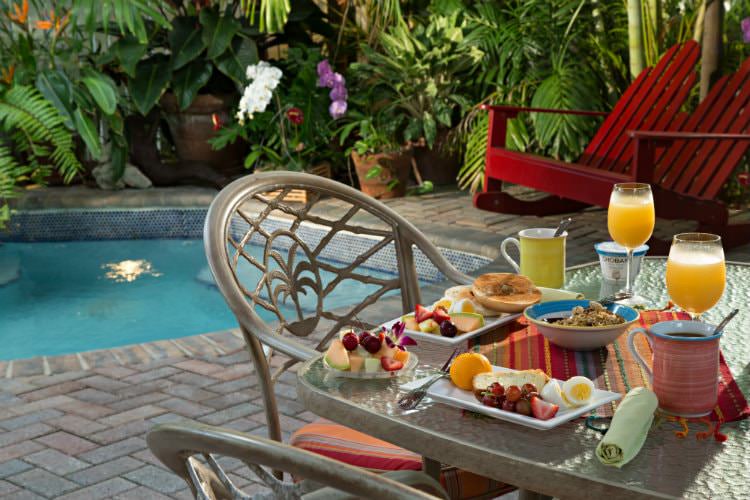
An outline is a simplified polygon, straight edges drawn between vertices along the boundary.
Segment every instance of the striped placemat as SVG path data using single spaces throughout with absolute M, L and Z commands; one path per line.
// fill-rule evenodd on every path
M 484 353 L 492 364 L 520 370 L 538 368 L 543 370 L 551 377 L 564 380 L 576 375 L 582 375 L 592 379 L 597 387 L 625 394 L 632 388 L 650 385 L 646 374 L 637 363 L 627 348 L 627 335 L 623 334 L 613 343 L 604 348 L 593 351 L 573 351 L 553 345 L 539 333 L 534 325 L 529 325 L 522 316 L 516 321 L 485 335 L 470 341 L 470 349 Z M 750 407 L 721 355 L 720 360 L 721 381 L 717 406 L 711 416 L 711 420 L 729 422 L 750 417 Z M 646 327 L 657 322 L 678 319 L 689 319 L 686 313 L 667 311 L 641 311 L 640 325 Z M 636 348 L 646 360 L 651 358 L 651 349 L 643 334 L 635 337 Z M 616 402 L 596 409 L 597 416 L 611 416 L 616 408 Z

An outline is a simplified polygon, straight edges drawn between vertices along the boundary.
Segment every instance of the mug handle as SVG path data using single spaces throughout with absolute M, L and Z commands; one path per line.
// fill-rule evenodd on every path
M 505 259 L 514 269 L 516 273 L 520 273 L 520 268 L 518 264 L 513 260 L 507 252 L 506 248 L 509 244 L 513 244 L 517 247 L 520 256 L 520 243 L 518 239 L 511 237 L 509 237 L 502 241 L 500 246 L 500 250 L 502 255 Z
M 630 331 L 627 338 L 627 342 L 628 348 L 634 357 L 636 361 L 643 369 L 647 373 L 650 383 L 653 384 L 653 375 L 651 370 L 646 363 L 635 347 L 634 343 L 634 339 L 637 334 L 643 334 L 646 336 L 646 340 L 651 344 L 650 340 L 645 329 L 640 327 L 637 327 Z

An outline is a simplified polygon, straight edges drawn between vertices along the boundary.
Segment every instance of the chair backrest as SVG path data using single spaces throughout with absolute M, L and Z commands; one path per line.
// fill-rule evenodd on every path
M 445 499 L 447 495 L 438 482 L 420 471 L 399 471 L 380 475 L 293 447 L 231 430 L 197 424 L 165 424 L 157 427 L 149 432 L 147 439 L 150 449 L 161 462 L 188 483 L 196 499 L 301 499 L 320 500 L 334 498 L 383 498 L 409 500 L 414 499 L 430 500 Z M 236 486 L 217 461 L 225 457 L 242 461 L 269 490 L 249 495 Z M 275 471 L 288 472 L 294 477 L 308 479 L 292 483 L 279 480 L 262 466 L 268 467 Z
M 726 181 L 750 147 L 750 141 L 714 140 L 681 140 L 673 143 L 658 160 L 655 172 L 655 177 L 663 188 L 702 199 L 714 199 Z M 722 77 L 711 89 L 706 97 L 680 128 L 683 132 L 731 133 L 747 133 L 750 129 L 750 58 L 747 58 L 736 73 Z
M 615 172 L 624 173 L 630 168 L 633 152 L 627 130 L 675 130 L 675 121 L 679 116 L 680 109 L 688 96 L 696 78 L 694 68 L 700 54 L 699 45 L 692 40 L 682 44 L 671 47 L 653 68 L 645 68 L 623 94 L 598 130 L 577 163 Z
M 271 438 L 281 438 L 268 363 L 262 351 L 261 342 L 291 358 L 276 375 L 296 362 L 308 359 L 327 346 L 333 336 L 346 326 L 356 325 L 355 318 L 389 292 L 400 291 L 403 312 L 411 310 L 421 301 L 415 258 L 426 257 L 447 279 L 457 283 L 470 283 L 472 278 L 456 270 L 432 243 L 407 220 L 380 202 L 344 184 L 310 174 L 286 172 L 270 172 L 246 176 L 225 187 L 211 204 L 205 224 L 204 243 L 209 263 L 218 287 L 238 321 L 253 359 L 263 393 Z M 306 202 L 299 204 L 284 201 L 293 191 L 306 194 Z M 335 206 L 336 214 L 320 210 L 319 201 L 324 198 L 326 207 Z M 372 268 L 391 271 L 373 273 Z

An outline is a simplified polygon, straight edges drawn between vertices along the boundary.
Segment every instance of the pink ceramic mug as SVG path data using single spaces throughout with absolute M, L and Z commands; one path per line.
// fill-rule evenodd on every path
M 697 417 L 709 414 L 715 406 L 718 396 L 719 352 L 719 340 L 723 332 L 713 335 L 715 326 L 698 321 L 667 321 L 654 324 L 647 330 L 640 328 L 633 329 L 628 336 L 628 347 L 636 360 L 648 374 L 661 409 L 672 414 L 685 417 Z M 652 362 L 653 372 L 634 347 L 634 337 L 640 333 L 646 334 L 653 353 Z

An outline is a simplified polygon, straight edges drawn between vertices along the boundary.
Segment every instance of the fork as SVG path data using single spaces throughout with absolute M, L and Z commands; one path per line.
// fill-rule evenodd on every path
M 399 407 L 404 410 L 410 410 L 415 408 L 427 394 L 427 389 L 436 382 L 445 376 L 448 372 L 451 362 L 458 352 L 460 348 L 456 348 L 441 369 L 439 374 L 423 384 L 414 389 L 413 389 L 399 399 L 398 402 Z

